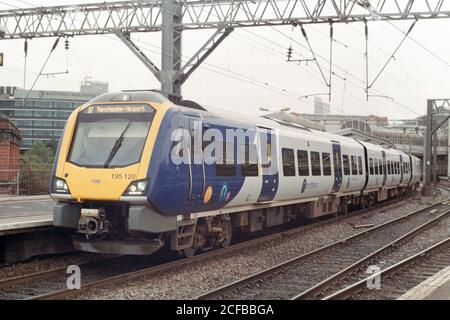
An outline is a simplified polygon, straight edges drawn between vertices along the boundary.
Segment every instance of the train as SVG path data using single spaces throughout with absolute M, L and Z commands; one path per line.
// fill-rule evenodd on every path
M 310 129 L 294 123 L 258 116 L 251 117 L 221 110 L 206 109 L 195 102 L 187 101 L 175 104 L 158 91 L 144 90 L 103 94 L 74 110 L 67 120 L 56 154 L 51 178 L 50 195 L 56 201 L 53 213 L 53 226 L 70 230 L 76 250 L 89 252 L 115 254 L 149 255 L 163 248 L 190 257 L 201 251 L 230 245 L 234 234 L 255 232 L 275 226 L 346 212 L 352 207 L 366 207 L 416 191 L 421 179 L 421 160 L 405 152 L 352 138 Z

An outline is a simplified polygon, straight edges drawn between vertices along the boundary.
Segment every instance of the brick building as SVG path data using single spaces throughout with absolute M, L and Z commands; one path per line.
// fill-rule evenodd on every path
M 17 183 L 19 167 L 20 145 L 20 138 L 19 131 L 11 121 L 7 118 L 0 116 L 0 194 L 15 194 L 17 191 Z

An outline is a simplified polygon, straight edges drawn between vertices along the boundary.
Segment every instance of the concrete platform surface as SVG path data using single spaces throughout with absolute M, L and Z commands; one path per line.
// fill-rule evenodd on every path
M 398 298 L 398 300 L 450 300 L 450 266 L 432 276 L 427 279 Z
M 49 195 L 47 194 L 45 195 L 38 195 L 24 196 L 4 195 L 0 195 L 0 204 L 4 202 L 17 201 L 37 200 L 47 200 L 51 199 Z
M 50 226 L 52 225 L 53 215 L 53 207 L 55 203 L 49 196 L 24 196 L 22 197 L 9 197 L 0 199 L 0 234 L 3 234 L 8 231 L 32 228 Z

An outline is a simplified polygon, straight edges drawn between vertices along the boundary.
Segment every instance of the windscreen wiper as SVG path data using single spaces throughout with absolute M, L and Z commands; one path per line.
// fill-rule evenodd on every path
M 107 159 L 104 164 L 104 168 L 107 168 L 114 157 L 121 146 L 124 139 L 124 136 L 126 132 L 130 126 L 132 121 L 130 120 L 125 128 L 121 134 L 115 142 L 113 147 Z

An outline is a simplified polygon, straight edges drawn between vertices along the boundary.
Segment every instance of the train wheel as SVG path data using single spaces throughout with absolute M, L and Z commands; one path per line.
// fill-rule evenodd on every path
M 181 250 L 181 254 L 186 257 L 190 258 L 194 256 L 198 250 L 200 250 L 204 247 L 206 239 L 207 228 L 205 224 L 204 225 L 203 223 L 198 225 L 194 234 L 192 246 Z
M 224 220 L 222 223 L 222 229 L 223 227 L 222 235 L 221 235 L 223 240 L 220 242 L 220 246 L 222 247 L 226 247 L 230 246 L 231 243 L 233 230 L 232 229 L 231 221 L 228 219 L 229 220 Z

